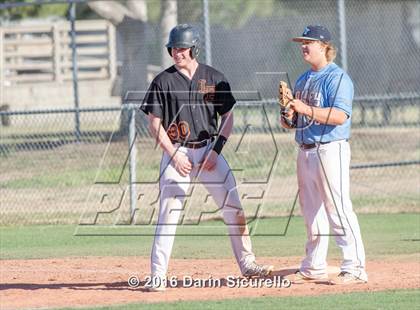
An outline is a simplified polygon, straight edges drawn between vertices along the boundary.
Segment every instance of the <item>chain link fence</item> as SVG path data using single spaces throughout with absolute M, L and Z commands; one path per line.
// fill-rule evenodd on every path
M 186 0 L 177 2 L 177 22 L 193 22 L 202 30 L 203 44 L 200 60 L 222 70 L 230 82 L 239 101 L 235 108 L 235 128 L 224 153 L 235 174 L 247 217 L 281 216 L 300 213 L 297 206 L 294 210 L 297 187 L 295 162 L 296 152 L 293 134 L 279 127 L 279 113 L 275 99 L 279 79 L 288 77 L 293 82 L 306 68 L 301 59 L 299 47 L 289 39 L 299 35 L 307 24 L 323 24 L 329 28 L 339 47 L 337 63 L 346 67 L 355 84 L 356 98 L 353 104 L 351 191 L 355 210 L 361 212 L 419 212 L 419 185 L 420 98 L 418 83 L 420 76 L 420 1 L 344 1 L 345 30 L 340 19 L 339 1 L 210 1 Z M 25 109 L 15 109 L 15 102 L 8 102 L 9 111 L 0 111 L 0 225 L 72 223 L 93 224 L 150 224 L 157 220 L 159 166 L 161 153 L 148 133 L 146 117 L 137 111 L 135 122 L 135 145 L 130 145 L 129 115 L 139 101 L 120 107 L 73 107 L 60 105 L 61 96 L 49 97 L 48 106 L 57 105 L 55 109 L 31 108 L 30 97 Z M 161 18 L 164 1 L 147 1 L 149 20 L 140 22 L 126 18 L 116 26 L 116 49 L 119 66 L 117 79 L 112 88 L 114 95 L 123 97 L 127 90 L 144 91 L 148 84 L 148 66 L 161 69 L 166 50 L 162 46 L 164 28 Z M 184 221 L 189 222 L 218 217 L 216 206 L 207 196 L 203 187 L 195 184 L 187 201 Z M 135 174 L 136 209 L 133 215 L 130 209 L 130 155 L 135 147 Z M 246 92 L 258 92 L 260 100 L 252 101 L 242 96 Z M 111 91 L 107 88 L 93 88 L 90 97 Z M 62 87 L 73 88 L 70 83 Z

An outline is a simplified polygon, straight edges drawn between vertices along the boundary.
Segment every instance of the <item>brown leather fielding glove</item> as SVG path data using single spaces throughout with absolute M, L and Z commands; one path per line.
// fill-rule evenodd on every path
M 280 107 L 281 116 L 287 125 L 293 128 L 295 128 L 297 123 L 297 113 L 293 112 L 293 114 L 291 117 L 287 117 L 287 113 L 289 112 L 290 108 L 290 104 L 293 100 L 293 95 L 286 82 L 282 81 L 280 81 L 278 91 L 279 91 L 278 100 Z

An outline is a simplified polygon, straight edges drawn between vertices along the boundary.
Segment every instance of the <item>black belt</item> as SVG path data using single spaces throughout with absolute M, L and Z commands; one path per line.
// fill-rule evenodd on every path
M 177 141 L 172 142 L 173 144 L 178 143 L 182 146 L 187 148 L 196 149 L 201 148 L 208 145 L 209 144 L 215 139 L 213 138 L 209 138 L 211 139 L 208 139 L 200 141 L 182 142 L 175 142 Z

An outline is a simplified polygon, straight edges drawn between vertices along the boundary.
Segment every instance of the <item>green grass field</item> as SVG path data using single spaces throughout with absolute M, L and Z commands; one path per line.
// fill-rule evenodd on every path
M 123 166 L 128 154 L 126 141 L 111 143 L 108 147 L 108 153 L 104 155 L 107 145 L 103 142 L 71 144 L 51 149 L 14 152 L 0 158 L 0 244 L 0 260 L 96 256 L 149 256 L 152 244 L 154 227 L 137 225 L 131 226 L 76 226 L 85 206 L 89 191 L 93 187 L 96 176 L 102 181 L 115 181 L 122 177 L 121 186 L 127 184 L 128 170 Z M 420 254 L 420 211 L 418 185 L 419 175 L 415 165 L 352 170 L 352 200 L 359 217 L 368 260 L 379 260 L 384 257 Z M 250 224 L 255 253 L 260 257 L 302 257 L 304 253 L 305 234 L 303 220 L 300 216 L 293 216 L 286 232 L 288 218 L 277 216 L 289 213 L 296 193 L 295 162 L 296 150 L 291 133 L 277 133 L 275 135 L 279 159 L 272 173 L 272 184 L 264 199 L 264 218 Z M 203 309 L 278 309 L 282 308 L 301 309 L 337 308 L 346 309 L 416 309 L 420 303 L 420 290 L 393 291 L 357 293 L 308 297 L 261 298 L 232 300 L 146 304 L 133 304 L 90 309 Z M 419 134 L 418 128 L 390 128 L 367 128 L 355 129 L 351 140 L 353 164 L 419 160 L 418 140 Z M 259 131 L 243 139 L 240 147 L 236 148 L 241 135 L 233 135 L 224 152 L 240 184 L 244 180 L 263 181 L 271 167 L 273 155 L 277 151 L 273 147 L 270 135 Z M 181 259 L 196 258 L 232 258 L 231 249 L 224 224 L 216 219 L 195 225 L 179 226 L 172 257 Z M 149 182 L 157 179 L 161 150 L 155 150 L 149 139 L 140 140 L 137 173 L 140 182 Z M 89 203 L 87 214 L 94 214 L 104 188 L 98 187 Z M 341 254 L 332 237 L 329 258 L 339 258 Z M 248 217 L 258 204 L 254 201 L 244 201 L 244 208 Z M 152 208 L 142 201 L 137 214 L 142 216 Z M 116 214 L 111 214 L 100 223 L 113 223 Z M 113 186 L 107 193 L 114 195 Z M 194 203 L 197 212 L 201 204 Z M 300 213 L 297 204 L 294 214 Z M 102 161 L 102 169 L 98 174 L 98 168 Z M 89 233 L 96 236 L 80 236 Z M 271 114 L 270 120 L 278 116 Z M 128 210 L 128 204 L 122 208 Z
M 215 301 L 201 301 L 151 304 L 140 304 L 138 303 L 125 305 L 106 307 L 82 308 L 86 310 L 123 310 L 146 309 L 154 310 L 175 309 L 181 309 L 186 310 L 191 309 L 236 309 L 240 310 L 247 309 L 298 309 L 302 310 L 325 309 L 357 309 L 372 310 L 381 309 L 385 310 L 404 309 L 416 309 L 420 302 L 420 290 L 389 290 L 391 291 L 377 292 L 355 293 L 316 296 L 282 297 L 249 298 Z M 63 308 L 62 310 L 77 309 L 75 308 Z
M 46 258 L 55 257 L 82 256 L 149 256 L 152 242 L 153 226 L 147 229 L 148 236 L 133 235 L 140 231 L 135 227 L 104 227 L 91 231 L 99 234 L 102 230 L 103 236 L 74 236 L 76 226 L 71 225 L 63 226 L 36 226 L 4 227 L 0 228 L 1 253 L 0 259 L 9 259 Z M 420 253 L 420 214 L 380 214 L 358 215 L 368 258 L 372 258 L 384 255 L 391 255 Z M 288 228 L 286 235 L 282 236 L 286 228 L 287 218 L 278 218 L 260 219 L 256 228 L 257 234 L 277 234 L 277 236 L 253 236 L 255 252 L 260 256 L 300 256 L 304 254 L 305 231 L 302 217 L 293 217 Z M 211 221 L 198 226 L 178 228 L 178 234 L 189 233 L 189 236 L 177 236 L 174 247 L 173 258 L 224 258 L 231 257 L 230 243 L 228 236 L 193 236 L 194 233 L 199 234 L 209 228 L 213 231 L 227 232 L 221 221 Z M 330 257 L 337 257 L 341 254 L 331 238 Z M 108 236 L 112 233 L 122 235 L 118 236 Z
M 76 226 L 72 225 L 43 226 L 42 225 L 15 227 L 0 227 L 1 259 L 25 259 L 94 256 L 149 256 L 152 243 L 152 236 L 129 236 L 130 227 L 102 227 L 97 230 L 106 233 L 124 233 L 124 236 L 74 236 Z M 271 297 L 231 299 L 215 301 L 181 301 L 174 303 L 138 304 L 140 303 L 96 308 L 82 308 L 85 309 L 108 309 L 112 310 L 133 309 L 253 309 L 257 308 L 268 309 L 326 309 L 330 308 L 351 309 L 416 309 L 420 302 L 420 290 L 388 290 L 390 291 L 353 293 L 299 297 Z M 366 214 L 358 215 L 365 244 L 368 261 L 400 255 L 420 254 L 420 213 L 410 213 L 408 214 Z M 253 236 L 254 249 L 258 256 L 271 257 L 304 256 L 305 235 L 302 217 L 292 217 L 286 236 Z M 180 236 L 176 238 L 172 258 L 231 258 L 229 238 L 225 236 Z M 256 228 L 260 234 L 275 234 L 284 231 L 288 218 L 260 219 Z M 331 237 L 329 258 L 337 258 L 342 255 Z M 208 228 L 219 231 L 225 226 L 219 221 L 211 221 L 203 224 Z M 179 227 L 178 233 L 201 233 L 203 226 L 189 228 Z M 149 234 L 154 231 L 150 227 Z

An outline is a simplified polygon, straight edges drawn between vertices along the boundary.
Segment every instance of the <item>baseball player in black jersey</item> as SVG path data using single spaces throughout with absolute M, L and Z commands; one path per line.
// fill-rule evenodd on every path
M 149 116 L 149 129 L 163 150 L 163 155 L 160 167 L 160 208 L 151 257 L 151 274 L 153 281 L 149 288 L 150 291 L 164 291 L 166 286 L 166 274 L 179 218 L 182 211 L 184 198 L 193 179 L 200 180 L 209 192 L 222 212 L 224 221 L 227 225 L 234 254 L 243 276 L 268 276 L 274 267 L 256 264 L 244 213 L 236 187 L 235 179 L 227 162 L 221 153 L 223 147 L 230 135 L 233 125 L 233 115 L 231 111 L 235 103 L 229 84 L 222 73 L 209 66 L 199 63 L 196 58 L 200 50 L 200 38 L 197 29 L 187 23 L 174 27 L 171 31 L 166 46 L 175 64 L 162 72 L 152 81 L 140 110 Z M 218 115 L 222 119 L 218 127 Z

